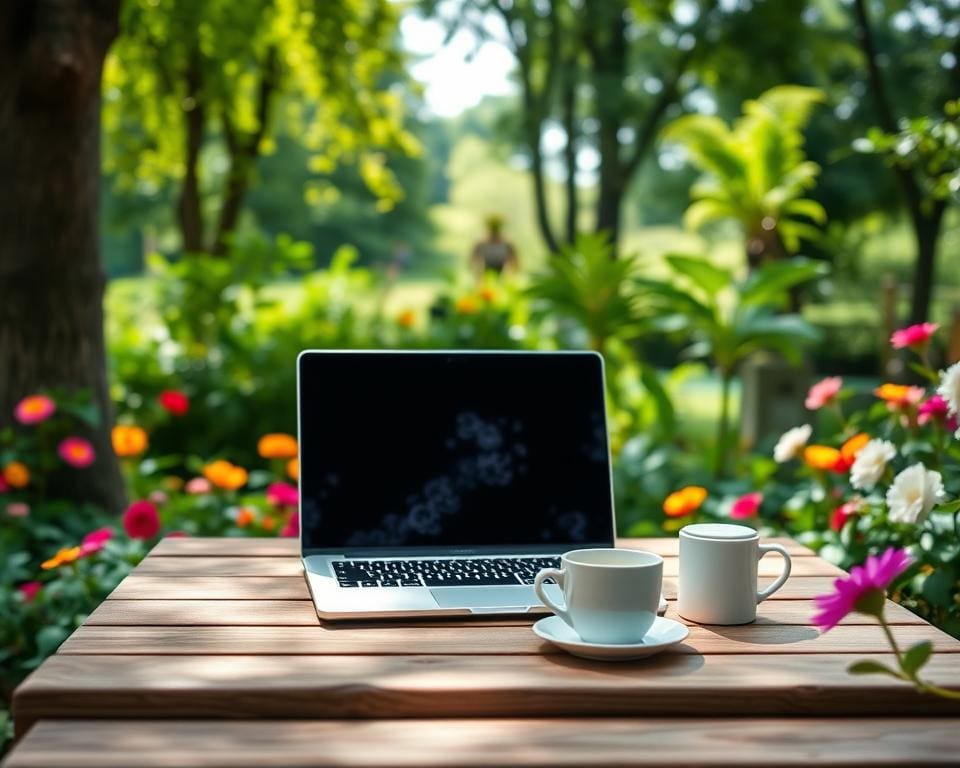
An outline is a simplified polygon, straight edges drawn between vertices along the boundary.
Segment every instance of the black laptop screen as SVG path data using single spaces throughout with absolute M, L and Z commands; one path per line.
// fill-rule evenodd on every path
M 307 353 L 299 357 L 301 534 L 303 551 L 372 548 L 445 548 L 480 551 L 502 547 L 542 550 L 570 545 L 609 545 L 613 542 L 611 485 L 600 357 L 587 353 Z

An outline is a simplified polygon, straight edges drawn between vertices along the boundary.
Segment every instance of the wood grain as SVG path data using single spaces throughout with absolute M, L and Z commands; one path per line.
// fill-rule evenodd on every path
M 127 626 L 148 625 L 171 626 L 315 626 L 321 623 L 316 615 L 312 602 L 305 600 L 142 600 L 112 599 L 103 602 L 86 620 L 87 626 Z M 767 600 L 758 607 L 757 624 L 781 624 L 809 626 L 816 610 L 811 600 Z M 895 625 L 926 625 L 924 620 L 896 603 L 888 600 L 885 611 L 888 623 Z M 441 622 L 471 627 L 486 620 L 471 618 L 403 620 L 404 626 L 428 626 Z M 491 624 L 529 626 L 536 618 L 532 617 L 500 617 Z M 843 620 L 843 625 L 872 625 L 876 623 L 874 618 L 854 612 Z M 690 624 L 676 614 L 675 602 L 671 601 L 666 616 Z M 364 622 L 369 625 L 382 626 L 387 622 Z
M 60 648 L 60 654 L 178 654 L 182 655 L 271 654 L 297 655 L 360 654 L 401 655 L 417 654 L 486 655 L 525 655 L 558 654 L 564 651 L 538 638 L 528 626 L 457 626 L 437 625 L 414 627 L 394 623 L 358 628 L 343 625 L 293 626 L 166 627 L 152 626 L 84 626 L 75 631 Z M 876 653 L 885 651 L 889 646 L 879 626 L 838 626 L 823 636 L 813 627 L 789 625 L 748 625 L 731 627 L 692 626 L 687 641 L 664 651 L 668 653 L 703 654 L 781 654 Z M 960 642 L 930 626 L 902 626 L 896 633 L 904 648 L 922 640 L 931 640 L 937 653 L 960 653 Z
M 133 572 L 111 594 L 107 599 L 159 599 L 168 600 L 179 599 L 202 600 L 286 600 L 309 599 L 309 594 L 304 577 L 283 577 L 185 576 L 177 578 L 166 575 L 142 575 Z M 834 577 L 792 576 L 785 585 L 770 600 L 808 600 L 832 590 Z M 663 577 L 663 594 L 669 601 L 676 598 L 676 577 Z
M 291 538 L 206 538 L 183 537 L 184 538 L 163 538 L 151 551 L 151 555 L 174 556 L 221 556 L 268 557 L 299 556 L 299 540 Z M 661 537 L 659 538 L 619 538 L 616 545 L 631 548 L 644 549 L 663 555 L 676 555 L 678 551 L 678 539 Z M 786 547 L 791 556 L 816 556 L 813 551 L 792 539 L 784 537 L 771 537 L 762 539 L 767 543 L 778 543 Z
M 48 717 L 190 717 L 243 718 L 568 716 L 585 715 L 719 716 L 736 713 L 738 726 L 751 716 L 792 715 L 915 715 L 928 713 L 960 715 L 960 704 L 917 693 L 909 686 L 891 678 L 848 675 L 849 655 L 662 655 L 640 662 L 610 665 L 563 656 L 168 656 L 84 656 L 54 654 L 15 692 L 14 707 L 18 734 L 37 719 Z M 955 655 L 935 655 L 924 672 L 931 683 L 960 690 L 960 666 Z M 863 657 L 892 662 L 890 655 Z
M 194 556 L 189 558 L 151 555 L 144 559 L 135 570 L 136 575 L 161 575 L 177 578 L 185 576 L 249 576 L 295 577 L 302 576 L 303 568 L 299 557 Z M 845 574 L 841 569 L 817 557 L 796 557 L 792 565 L 792 576 L 822 576 L 837 577 Z M 758 572 L 761 579 L 773 579 L 781 573 L 783 566 L 779 557 L 766 557 L 758 563 Z M 679 571 L 679 559 L 674 556 L 666 556 L 664 560 L 664 576 L 677 578 Z
M 781 717 L 748 720 L 644 718 L 560 719 L 494 719 L 476 720 L 398 720 L 258 721 L 253 727 L 245 722 L 195 721 L 44 720 L 38 723 L 9 758 L 6 768 L 110 768 L 135 765 L 148 768 L 188 765 L 209 768 L 279 765 L 299 767 L 358 766 L 373 768 L 404 768 L 444 766 L 483 766 L 492 763 L 491 745 L 496 745 L 496 762 L 526 768 L 557 765 L 596 766 L 635 766 L 655 764 L 677 768 L 696 766 L 955 766 L 960 745 L 960 718 L 808 719 L 801 724 Z

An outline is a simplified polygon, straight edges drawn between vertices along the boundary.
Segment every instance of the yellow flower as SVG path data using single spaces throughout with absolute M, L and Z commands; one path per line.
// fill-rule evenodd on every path
M 457 299 L 455 306 L 457 313 L 465 315 L 471 315 L 476 313 L 479 309 L 479 305 L 475 297 L 468 295 Z
M 842 458 L 841 452 L 835 448 L 828 446 L 815 444 L 809 446 L 804 449 L 803 458 L 805 463 L 813 469 L 828 471 L 836 469 Z
M 299 476 L 299 461 L 296 457 L 292 459 L 290 459 L 286 466 L 286 470 L 289 477 L 294 481 L 298 480 Z
M 258 452 L 261 457 L 268 459 L 290 459 L 296 457 L 298 452 L 297 440 L 291 435 L 283 433 L 271 433 L 261 437 L 258 443 Z
M 396 320 L 401 327 L 408 329 L 414 326 L 416 319 L 416 313 L 411 309 L 406 309 L 398 314 Z
M 62 548 L 51 558 L 45 561 L 41 564 L 41 568 L 45 570 L 50 570 L 65 564 L 71 563 L 75 561 L 80 557 L 82 547 L 76 546 L 69 548 Z
M 485 302 L 492 303 L 496 300 L 497 296 L 496 292 L 491 286 L 485 286 L 479 290 L 479 294 L 480 298 Z
M 699 486 L 687 486 L 667 496 L 663 504 L 663 511 L 669 517 L 682 517 L 692 513 L 700 508 L 707 495 L 707 490 Z
M 246 470 L 225 460 L 217 460 L 203 467 L 203 474 L 210 483 L 219 488 L 227 490 L 237 490 L 247 483 L 248 475 Z
M 124 425 L 116 425 L 111 432 L 112 445 L 117 456 L 123 458 L 138 456 L 146 451 L 148 447 L 148 435 L 140 426 Z
M 30 472 L 26 465 L 19 461 L 15 461 L 8 464 L 3 470 L 3 478 L 11 487 L 19 489 L 27 486 L 30 482 L 31 476 Z

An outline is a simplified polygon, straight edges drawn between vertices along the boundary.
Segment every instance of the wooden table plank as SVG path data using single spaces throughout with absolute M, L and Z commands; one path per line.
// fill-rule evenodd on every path
M 294 538 L 210 538 L 178 537 L 162 539 L 151 551 L 151 555 L 188 557 L 195 556 L 223 556 L 268 557 L 299 556 L 299 540 Z M 617 541 L 618 546 L 648 550 L 663 555 L 676 555 L 678 550 L 677 538 L 622 538 Z M 816 556 L 812 550 L 790 538 L 784 537 L 769 537 L 762 540 L 768 543 L 778 543 L 784 546 L 793 557 Z
M 226 627 L 84 626 L 75 631 L 60 647 L 60 654 L 110 654 L 127 655 L 172 654 L 188 655 L 263 654 L 307 655 L 363 654 L 400 655 L 418 654 L 487 655 L 533 655 L 566 653 L 536 636 L 528 626 L 456 626 L 438 625 L 411 627 L 394 623 L 378 626 L 357 628 L 342 625 L 306 626 L 232 626 Z M 707 654 L 819 654 L 838 653 L 865 654 L 885 652 L 889 646 L 879 625 L 839 626 L 822 636 L 812 627 L 789 625 L 749 625 L 729 627 L 692 626 L 686 642 L 668 649 L 664 653 Z M 931 640 L 937 653 L 960 653 L 960 642 L 931 626 L 905 626 L 898 628 L 897 637 L 904 648 L 922 640 Z
M 135 573 L 127 577 L 107 599 L 144 599 L 239 600 L 286 600 L 309 599 L 309 594 L 304 577 L 265 577 L 189 576 L 174 578 L 167 575 L 142 575 Z M 775 600 L 808 600 L 833 590 L 834 577 L 792 576 L 783 587 L 770 599 Z M 664 577 L 663 584 L 664 596 L 669 600 L 676 598 L 676 577 Z
M 299 557 L 291 557 L 195 556 L 190 558 L 152 555 L 144 559 L 135 570 L 135 575 L 161 575 L 177 578 L 188 576 L 302 577 L 303 569 Z M 796 557 L 792 565 L 792 576 L 820 576 L 837 577 L 845 574 L 841 569 L 817 557 Z M 768 557 L 761 560 L 758 565 L 758 572 L 761 578 L 771 579 L 780 575 L 783 566 L 780 558 Z M 676 578 L 679 572 L 679 559 L 675 556 L 665 556 L 664 561 L 664 576 Z
M 145 626 L 149 625 L 170 626 L 315 626 L 321 623 L 311 602 L 307 600 L 146 600 L 112 599 L 103 602 L 86 620 L 87 626 Z M 757 624 L 783 624 L 809 626 L 816 609 L 811 601 L 797 600 L 767 600 L 759 606 Z M 927 625 L 924 620 L 896 603 L 888 600 L 885 612 L 888 623 L 895 625 Z M 854 612 L 843 620 L 843 625 L 872 625 L 876 623 L 874 618 Z M 536 617 L 498 618 L 496 624 L 530 625 Z M 458 619 L 443 619 L 442 622 L 473 626 L 484 619 Z M 405 626 L 430 626 L 440 621 L 403 619 Z M 666 616 L 685 622 L 676 612 L 675 602 L 671 600 Z M 385 622 L 364 622 L 382 626 Z
M 523 767 L 562 765 L 591 766 L 635 766 L 656 764 L 676 768 L 699 766 L 955 766 L 960 745 L 960 718 L 807 719 L 802 722 L 781 718 L 741 719 L 599 718 L 586 722 L 575 719 L 495 719 L 475 720 L 395 720 L 259 721 L 253 726 L 244 722 L 147 720 L 134 723 L 116 720 L 43 720 L 34 727 L 5 763 L 6 768 L 103 768 L 135 765 L 147 768 L 189 765 L 201 768 L 224 768 L 271 765 L 302 767 L 351 766 L 370 768 L 410 768 L 438 766 L 483 766 L 491 763 L 491 745 L 496 745 L 496 762 Z
M 960 704 L 915 692 L 910 686 L 888 677 L 848 675 L 849 655 L 661 655 L 643 662 L 604 664 L 563 656 L 263 656 L 83 656 L 56 653 L 15 691 L 14 710 L 18 735 L 37 719 L 48 717 L 203 717 L 244 718 L 568 716 L 585 715 L 717 716 L 733 712 L 739 717 L 782 715 L 915 715 L 931 713 L 960 715 Z M 925 678 L 941 686 L 960 690 L 960 665 L 953 655 L 935 655 L 925 670 Z M 865 657 L 892 663 L 890 655 Z

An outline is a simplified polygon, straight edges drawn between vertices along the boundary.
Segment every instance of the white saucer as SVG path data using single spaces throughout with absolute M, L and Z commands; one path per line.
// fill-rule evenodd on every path
M 552 643 L 573 655 L 587 659 L 607 661 L 621 661 L 639 659 L 654 655 L 685 640 L 689 633 L 687 626 L 674 620 L 662 617 L 656 618 L 653 625 L 641 642 L 633 644 L 601 644 L 584 642 L 562 619 L 555 615 L 551 615 L 536 622 L 533 626 L 534 633 L 542 639 Z

